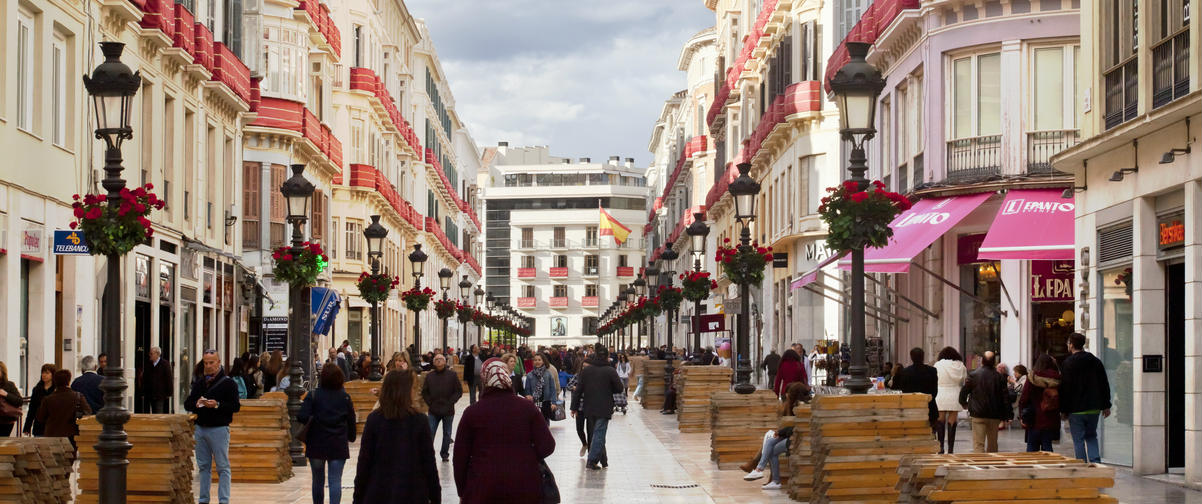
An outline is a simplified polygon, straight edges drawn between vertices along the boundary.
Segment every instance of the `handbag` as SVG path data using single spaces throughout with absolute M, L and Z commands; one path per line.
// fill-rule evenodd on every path
M 14 406 L 9 403 L 5 400 L 0 400 L 0 418 L 11 418 L 15 423 L 22 415 L 22 411 L 20 407 Z
M 543 496 L 542 502 L 545 504 L 559 504 L 561 501 L 560 493 L 554 476 L 549 467 L 544 460 L 540 460 L 539 465 L 539 471 L 541 479 L 542 496 Z
M 563 401 L 556 401 L 555 403 L 556 407 L 552 420 L 557 421 L 561 421 L 566 419 L 566 414 Z

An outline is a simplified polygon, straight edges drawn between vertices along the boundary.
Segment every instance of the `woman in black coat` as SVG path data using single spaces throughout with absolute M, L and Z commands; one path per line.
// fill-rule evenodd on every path
M 297 418 L 300 423 L 308 426 L 305 442 L 312 475 L 312 495 L 314 504 L 322 504 L 326 474 L 328 466 L 330 504 L 339 504 L 341 495 L 341 476 L 346 461 L 349 457 L 349 442 L 354 442 L 356 435 L 356 415 L 351 398 L 343 388 L 344 377 L 340 368 L 334 362 L 322 365 L 319 388 L 306 395 Z
M 435 462 L 433 439 L 427 417 L 414 410 L 414 373 L 407 371 L 391 371 L 384 377 L 379 396 L 379 407 L 368 416 L 361 441 L 353 499 L 354 504 L 400 503 L 409 504 L 441 503 L 441 488 Z
M 38 410 L 44 399 L 56 390 L 53 380 L 53 375 L 57 369 L 55 365 L 47 363 L 41 367 L 41 381 L 34 386 L 31 392 L 28 410 L 22 431 L 25 435 L 43 436 L 44 432 L 44 424 L 36 419 Z

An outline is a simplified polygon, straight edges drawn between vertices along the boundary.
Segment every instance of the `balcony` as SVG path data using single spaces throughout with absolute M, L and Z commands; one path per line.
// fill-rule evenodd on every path
M 552 308 L 562 309 L 567 308 L 569 304 L 567 297 L 551 297 L 549 301 L 549 306 Z
M 599 273 L 599 268 L 596 266 L 586 266 L 583 271 L 583 276 L 597 276 Z
M 538 243 L 534 240 L 519 240 L 515 243 L 514 248 L 519 249 L 534 249 L 538 247 Z
M 1104 74 L 1105 88 L 1105 127 L 1109 129 L 1136 117 L 1138 112 L 1138 60 L 1133 56 L 1126 61 L 1116 66 Z
M 1031 174 L 1049 174 L 1053 172 L 1050 160 L 1056 154 L 1075 145 L 1079 142 L 1079 135 L 1078 130 L 1071 129 L 1067 130 L 1059 130 L 1037 131 L 1027 133 L 1027 172 Z
M 568 278 L 568 267 L 551 267 L 549 273 L 550 278 L 559 278 L 561 279 Z
M 564 249 L 569 248 L 569 241 L 565 239 L 551 239 L 551 249 Z
M 627 266 L 621 266 L 616 268 L 616 272 L 618 277 L 634 277 L 634 268 Z
M 519 279 L 533 279 L 537 277 L 536 268 L 518 268 L 517 275 Z
M 517 300 L 517 307 L 525 309 L 531 309 L 536 307 L 536 298 L 532 297 L 518 297 Z
M 596 296 L 584 296 L 581 301 L 581 307 L 592 307 L 594 308 L 599 306 L 599 298 Z
M 1189 31 L 1187 26 L 1179 32 L 1166 38 L 1152 49 L 1152 56 L 1153 108 L 1158 108 L 1180 98 L 1189 92 Z
M 981 179 L 1000 174 L 1001 135 L 991 135 L 958 139 L 947 142 L 946 180 L 950 182 L 957 182 Z

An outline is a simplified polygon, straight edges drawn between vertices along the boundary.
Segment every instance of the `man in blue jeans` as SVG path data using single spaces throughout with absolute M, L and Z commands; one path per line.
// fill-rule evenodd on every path
M 1059 395 L 1060 407 L 1062 418 L 1068 422 L 1076 457 L 1087 462 L 1101 463 L 1101 459 L 1097 434 L 1097 428 L 1101 417 L 1110 416 L 1111 400 L 1111 393 L 1104 365 L 1097 357 L 1084 350 L 1086 339 L 1082 333 L 1073 333 L 1067 338 L 1070 354 L 1061 365 L 1062 376 Z
M 241 409 L 236 383 L 226 375 L 215 350 L 206 350 L 202 358 L 204 375 L 193 378 L 190 394 L 183 404 L 186 410 L 196 414 L 194 437 L 195 443 L 195 455 L 198 467 L 199 503 L 210 504 L 211 474 L 212 466 L 215 461 L 219 477 L 218 500 L 219 504 L 230 504 L 231 473 L 228 453 L 230 436 L 229 425 L 232 420 L 232 415 Z
M 614 407 L 614 394 L 623 393 L 622 383 L 608 356 L 608 350 L 602 345 L 597 343 L 593 357 L 577 376 L 577 391 L 573 395 L 571 410 L 574 418 L 578 413 L 583 414 L 586 419 L 587 428 L 591 434 L 586 467 L 591 470 L 598 470 L 609 465 L 605 446 L 605 441 L 608 423 L 612 416 Z

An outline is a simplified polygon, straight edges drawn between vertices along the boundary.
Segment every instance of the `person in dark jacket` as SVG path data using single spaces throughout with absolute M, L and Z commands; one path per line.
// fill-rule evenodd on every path
M 38 422 L 44 426 L 42 435 L 48 437 L 67 437 L 74 449 L 76 447 L 75 437 L 79 434 L 77 413 L 88 415 L 93 413 L 82 394 L 70 389 L 71 373 L 67 370 L 58 370 L 53 374 L 54 392 L 44 399 L 36 414 Z
M 218 503 L 229 504 L 231 477 L 229 455 L 230 424 L 234 413 L 240 410 L 239 394 L 235 382 L 226 375 L 215 350 L 207 350 L 202 357 L 203 372 L 192 381 L 190 393 L 184 404 L 186 410 L 196 415 L 194 434 L 195 444 L 194 450 L 198 467 L 199 503 L 210 503 L 211 476 L 212 466 L 216 463 L 219 477 Z
M 161 349 L 153 346 L 149 351 L 149 359 L 138 372 L 138 389 L 145 399 L 146 403 L 146 410 L 155 414 L 165 413 L 169 401 L 172 395 L 172 388 L 173 376 L 171 367 L 169 362 L 161 356 Z
M 22 431 L 25 435 L 44 436 L 44 424 L 36 419 L 37 413 L 43 400 L 56 390 L 54 382 L 54 375 L 58 368 L 53 364 L 48 363 L 42 365 L 40 374 L 41 380 L 34 386 L 30 396 L 28 410 Z M 69 387 L 69 377 L 67 385 Z
M 5 402 L 19 411 L 23 404 L 23 399 L 19 390 L 13 382 L 9 380 L 7 366 L 0 360 L 0 400 Z M 0 437 L 7 437 L 11 435 L 17 427 L 16 424 L 18 420 L 17 416 L 0 416 Z
M 448 368 L 445 355 L 434 355 L 434 370 L 426 374 L 423 380 L 420 393 L 422 398 L 428 406 L 428 417 L 432 438 L 436 434 L 440 421 L 442 425 L 442 443 L 440 453 L 441 457 L 444 462 L 448 461 L 450 456 L 450 446 L 452 438 L 452 424 L 455 412 L 455 405 L 462 395 L 462 386 L 457 375 Z
M 775 380 L 782 357 L 777 352 L 776 348 L 772 348 L 769 354 L 765 356 L 760 365 L 759 368 L 765 370 L 768 376 L 768 383 L 775 384 Z
M 305 443 L 305 455 L 309 460 L 312 477 L 312 497 L 314 504 L 322 504 L 327 471 L 328 475 L 329 499 L 331 504 L 340 504 L 343 468 L 349 456 L 349 443 L 356 439 L 356 416 L 352 400 L 344 388 L 345 377 L 337 362 L 327 362 L 321 368 L 318 388 L 306 395 L 296 419 L 299 423 L 308 427 Z
M 612 416 L 614 405 L 614 395 L 623 392 L 622 385 L 616 371 L 611 365 L 607 349 L 598 343 L 588 367 L 582 369 L 578 376 L 577 390 L 584 399 L 582 404 L 578 404 L 581 398 L 574 394 L 571 410 L 585 416 L 587 429 L 591 434 L 586 468 L 596 470 L 608 466 L 608 459 L 605 447 L 605 438 L 609 421 Z
M 773 381 L 773 391 L 777 393 L 778 397 L 783 398 L 788 387 L 791 383 L 798 382 L 802 383 L 808 388 L 808 378 L 799 354 L 790 348 L 782 356 L 776 376 Z
M 998 452 L 997 439 L 998 427 L 1001 421 L 1009 419 L 1012 415 L 1006 378 L 996 371 L 996 357 L 993 352 L 988 351 L 983 354 L 982 366 L 970 373 L 965 384 L 961 389 L 959 396 L 959 402 L 968 409 L 971 419 L 974 451 L 978 453 Z
M 938 411 L 935 400 L 938 393 L 938 374 L 935 368 L 924 363 L 925 354 L 923 348 L 915 347 L 909 352 L 913 364 L 902 369 L 893 379 L 892 389 L 907 393 L 924 393 L 930 395 L 929 408 L 929 421 L 934 433 L 938 425 Z
M 1042 354 L 1033 365 L 1033 370 L 1022 390 L 1018 403 L 1022 425 L 1026 431 L 1027 452 L 1045 451 L 1052 452 L 1052 442 L 1059 429 L 1060 424 L 1059 409 L 1045 409 L 1045 394 L 1055 393 L 1058 402 L 1059 396 L 1060 374 L 1054 358 L 1047 354 Z
M 555 442 L 539 410 L 528 400 L 513 394 L 510 370 L 502 361 L 491 359 L 484 363 L 481 380 L 483 392 L 479 401 L 465 410 L 460 422 L 454 445 L 454 476 L 460 503 L 467 504 L 504 503 L 509 504 L 541 504 L 543 500 L 540 467 L 540 462 L 554 452 Z
M 1069 355 L 1061 365 L 1060 410 L 1063 419 L 1067 420 L 1074 445 L 1075 457 L 1088 462 L 1100 463 L 1100 454 L 1097 436 L 1097 426 L 1101 417 L 1108 417 L 1112 406 L 1110 388 L 1104 365 L 1096 356 L 1084 350 L 1086 339 L 1083 334 L 1073 333 L 1068 338 Z
M 413 393 L 415 372 L 395 370 L 385 375 L 379 395 L 379 407 L 368 415 L 364 429 L 357 463 L 353 504 L 395 503 L 400 504 L 441 503 L 441 491 L 432 444 L 433 440 L 427 418 L 415 409 Z
M 482 366 L 483 360 L 478 346 L 473 344 L 470 348 L 470 353 L 463 358 L 463 379 L 469 388 L 469 404 L 476 404 L 479 388 L 479 378 Z
M 74 379 L 70 387 L 84 396 L 93 412 L 98 412 L 103 405 L 103 394 L 99 387 L 103 378 L 96 372 L 97 368 L 96 360 L 91 356 L 86 356 L 81 359 L 80 363 L 81 375 Z

